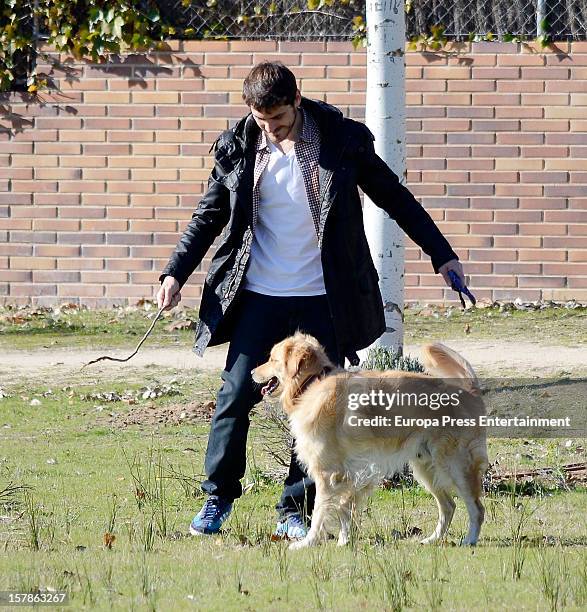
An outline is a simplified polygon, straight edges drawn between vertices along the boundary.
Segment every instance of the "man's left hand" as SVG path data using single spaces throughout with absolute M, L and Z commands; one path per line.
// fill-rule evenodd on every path
M 444 264 L 439 268 L 439 272 L 443 277 L 448 287 L 452 287 L 452 283 L 448 274 L 450 270 L 454 271 L 458 275 L 463 286 L 466 286 L 465 276 L 464 275 L 463 268 L 459 260 L 453 258 Z

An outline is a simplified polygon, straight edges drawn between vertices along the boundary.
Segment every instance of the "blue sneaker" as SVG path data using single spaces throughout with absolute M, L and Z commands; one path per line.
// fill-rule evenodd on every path
M 274 535 L 279 538 L 291 540 L 300 540 L 306 537 L 308 530 L 304 522 L 299 514 L 292 514 L 278 521 L 276 530 Z
M 215 534 L 219 532 L 223 523 L 228 517 L 232 509 L 232 503 L 220 497 L 211 494 L 207 499 L 199 513 L 195 516 L 190 525 L 189 530 L 192 535 Z

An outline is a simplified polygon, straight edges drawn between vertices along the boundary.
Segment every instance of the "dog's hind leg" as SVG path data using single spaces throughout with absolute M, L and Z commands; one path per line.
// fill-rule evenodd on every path
M 469 530 L 467 536 L 461 543 L 462 546 L 473 546 L 477 543 L 484 518 L 485 511 L 484 507 L 479 498 L 471 497 L 463 498 L 469 514 Z
M 482 492 L 482 480 L 480 471 L 478 467 L 473 465 L 465 472 L 452 474 L 453 478 L 458 494 L 466 505 L 469 517 L 469 528 L 468 533 L 461 543 L 462 546 L 474 546 L 478 540 L 485 513 L 484 507 L 480 500 Z
M 434 542 L 444 537 L 451 523 L 454 513 L 456 505 L 451 495 L 444 489 L 435 482 L 432 468 L 426 463 L 419 461 L 412 461 L 411 463 L 415 477 L 434 497 L 437 503 L 439 515 L 438 523 L 432 535 L 420 541 L 423 545 Z
M 483 505 L 480 500 L 480 496 L 474 494 L 469 486 L 457 486 L 458 493 L 465 503 L 469 517 L 469 528 L 468 533 L 461 543 L 462 546 L 473 546 L 477 543 L 484 518 L 485 510 Z

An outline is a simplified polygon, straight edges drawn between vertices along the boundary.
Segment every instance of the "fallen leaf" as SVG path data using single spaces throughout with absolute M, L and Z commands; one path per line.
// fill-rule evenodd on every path
M 287 535 L 282 536 L 284 537 L 275 534 L 271 534 L 270 541 L 272 542 L 276 542 L 287 541 L 288 539 Z
M 434 311 L 430 308 L 423 308 L 418 314 L 418 316 L 429 317 L 427 316 L 432 316 L 434 313 Z
M 193 325 L 194 325 L 192 321 L 185 319 L 181 320 L 175 321 L 166 326 L 164 330 L 168 331 L 183 330 L 188 329 L 192 329 Z
M 478 300 L 477 299 L 476 307 L 479 309 L 491 308 L 493 305 L 493 301 L 487 298 L 482 298 Z
M 116 539 L 115 535 L 109 532 L 105 532 L 107 533 L 104 533 L 103 538 L 104 546 L 109 549 L 112 549 L 112 547 Z

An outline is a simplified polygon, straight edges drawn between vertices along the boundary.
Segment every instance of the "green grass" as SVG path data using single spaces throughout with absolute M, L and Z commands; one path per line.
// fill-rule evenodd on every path
M 157 311 L 155 307 L 150 307 L 148 303 L 146 307 L 137 307 L 97 310 L 63 310 L 55 313 L 52 309 L 31 308 L 18 312 L 0 309 L 0 347 L 12 349 L 34 349 L 43 347 L 60 348 L 78 347 L 83 348 L 94 347 L 98 345 L 118 347 L 135 346 L 148 329 Z M 161 346 L 173 346 L 179 343 L 187 344 L 193 336 L 193 330 L 167 330 L 176 320 L 197 321 L 197 311 L 187 308 L 182 316 L 177 312 L 165 312 L 163 319 L 157 322 L 149 338 L 148 342 Z
M 11 396 L 0 400 L 0 551 L 0 589 L 32 590 L 45 587 L 68 590 L 74 609 L 204 610 L 399 609 L 584 609 L 587 605 L 587 531 L 584 518 L 587 496 L 584 487 L 566 490 L 538 481 L 529 488 L 537 494 L 525 497 L 512 493 L 494 493 L 486 497 L 487 516 L 479 546 L 473 551 L 455 546 L 467 529 L 463 504 L 459 503 L 447 545 L 421 548 L 417 538 L 395 539 L 415 527 L 428 534 L 436 520 L 435 501 L 418 486 L 377 492 L 364 514 L 359 539 L 344 551 L 330 543 L 319 549 L 288 552 L 284 545 L 270 541 L 281 484 L 275 478 L 275 466 L 264 445 L 266 434 L 258 415 L 252 417 L 245 491 L 222 535 L 198 540 L 186 536 L 187 526 L 203 500 L 200 489 L 208 430 L 207 422 L 170 427 L 147 425 L 118 429 L 108 425 L 108 413 L 213 399 L 220 382 L 219 373 L 128 367 L 106 375 L 87 370 L 45 382 L 25 377 L 2 387 Z M 419 343 L 439 339 L 507 339 L 557 345 L 577 345 L 587 341 L 586 310 L 547 309 L 535 312 L 488 309 L 467 312 L 434 310 L 424 317 L 414 309 L 406 309 L 406 343 Z M 153 307 L 100 311 L 24 311 L 25 319 L 8 320 L 13 311 L 0 308 L 0 347 L 5 349 L 134 347 L 150 324 Z M 490 440 L 490 458 L 509 470 L 585 461 L 585 440 Z M 158 322 L 148 343 L 152 346 L 178 346 L 189 351 L 194 331 L 165 329 L 174 320 L 170 317 Z M 139 390 L 171 382 L 179 393 L 143 400 Z M 81 398 L 91 393 L 131 394 L 135 403 Z M 106 532 L 116 536 L 110 550 L 103 542 Z M 1 493 L 8 483 L 28 488 Z M 187 318 L 195 320 L 197 312 L 187 311 Z
M 419 343 L 425 340 L 478 339 L 489 339 L 520 340 L 558 345 L 576 345 L 587 342 L 587 308 L 549 308 L 539 311 L 500 311 L 496 308 L 477 309 L 461 311 L 459 307 L 447 310 L 427 309 L 424 317 L 417 309 L 409 308 L 405 311 L 405 339 L 407 343 Z M 110 310 L 64 310 L 56 314 L 50 309 L 27 309 L 15 324 L 9 317 L 16 313 L 0 308 L 0 348 L 17 349 L 33 349 L 42 347 L 61 348 L 78 347 L 82 348 L 102 346 L 121 347 L 135 346 L 148 328 L 156 309 L 148 307 Z M 186 308 L 185 317 L 175 312 L 165 314 L 165 319 L 157 323 L 147 343 L 152 346 L 189 346 L 193 339 L 193 330 L 167 330 L 176 318 L 197 321 L 197 311 Z
M 281 485 L 270 477 L 272 461 L 265 451 L 258 416 L 254 416 L 249 439 L 249 464 L 244 481 L 246 490 L 221 536 L 198 539 L 186 537 L 186 528 L 202 501 L 200 490 L 208 425 L 114 429 L 104 424 L 104 413 L 208 398 L 219 381 L 218 375 L 193 372 L 177 376 L 169 370 L 154 370 L 127 375 L 125 380 L 94 380 L 89 373 L 61 389 L 36 381 L 22 381 L 7 388 L 11 396 L 0 400 L 0 490 L 9 482 L 31 488 L 16 492 L 11 500 L 0 497 L 0 589 L 32 590 L 49 587 L 68 591 L 74 609 L 205 610 L 390 609 L 510 610 L 583 609 L 587 606 L 587 531 L 585 524 L 586 489 L 554 491 L 542 496 L 525 497 L 499 494 L 486 497 L 487 517 L 479 546 L 473 550 L 455 546 L 466 530 L 465 511 L 460 502 L 446 546 L 420 547 L 416 538 L 396 539 L 396 535 L 414 527 L 431 532 L 437 512 L 432 498 L 416 486 L 400 490 L 379 490 L 365 512 L 359 537 L 353 546 L 340 550 L 331 543 L 319 548 L 289 553 L 282 544 L 269 541 Z M 490 445 L 490 459 L 501 458 L 503 464 L 530 466 L 584 460 L 584 440 L 567 447 L 564 440 L 495 440 Z M 138 399 L 136 405 L 81 399 L 90 392 L 135 391 L 146 385 L 169 382 L 175 376 L 180 393 L 151 400 Z M 103 542 L 107 531 L 116 537 L 110 550 Z
M 559 345 L 577 345 L 587 343 L 587 308 L 566 309 L 562 308 L 547 308 L 539 311 L 505 310 L 501 313 L 498 308 L 469 309 L 463 312 L 460 308 L 444 311 L 440 310 L 422 317 L 417 310 L 406 309 L 405 314 L 405 342 L 420 342 L 420 337 L 429 340 L 471 339 L 514 340 Z

